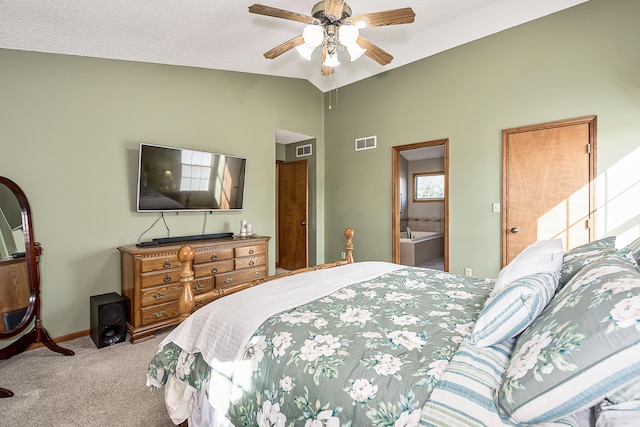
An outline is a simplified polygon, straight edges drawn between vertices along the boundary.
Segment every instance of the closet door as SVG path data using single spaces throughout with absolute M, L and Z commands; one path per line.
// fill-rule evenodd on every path
M 529 245 L 539 240 L 561 238 L 566 250 L 592 240 L 595 236 L 593 181 L 595 177 L 596 151 L 596 116 L 581 118 L 511 129 L 503 130 L 503 266 Z

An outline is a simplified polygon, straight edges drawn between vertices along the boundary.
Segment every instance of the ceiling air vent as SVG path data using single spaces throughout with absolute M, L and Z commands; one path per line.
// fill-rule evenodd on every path
M 303 145 L 296 147 L 296 157 L 300 157 L 311 156 L 312 154 L 312 145 L 310 144 L 306 144 L 308 145 Z
M 375 149 L 376 147 L 376 143 L 377 137 L 375 136 L 370 136 L 368 137 L 360 138 L 355 140 L 355 150 L 357 151 L 371 149 Z

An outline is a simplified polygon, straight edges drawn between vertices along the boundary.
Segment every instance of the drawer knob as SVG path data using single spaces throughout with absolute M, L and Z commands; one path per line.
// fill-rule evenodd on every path
M 163 317 L 165 315 L 165 311 L 157 311 L 153 313 L 154 317 L 159 318 L 159 317 Z
M 253 266 L 255 264 L 254 260 L 250 260 L 249 262 L 249 266 Z
M 170 261 L 166 260 L 163 264 L 163 267 L 166 268 L 170 268 L 171 266 L 171 265 Z
M 255 252 L 253 248 L 252 247 L 249 251 L 249 254 L 254 254 Z
M 211 256 L 211 260 L 216 260 L 217 258 L 217 256 L 214 252 Z
M 217 267 L 214 267 L 211 269 L 212 273 L 217 273 L 218 271 Z
M 202 307 L 203 305 L 204 307 L 204 303 L 203 301 L 199 301 L 195 303 L 195 306 L 198 308 Z
M 166 276 L 164 278 L 164 282 L 169 282 L 173 279 L 171 279 L 171 275 L 170 274 L 166 274 Z
M 154 295 L 154 298 L 158 300 L 159 299 L 160 299 L 164 298 L 165 294 L 159 292 Z
M 227 284 L 231 283 L 232 282 L 232 278 L 228 277 L 226 279 L 225 277 L 224 283 Z
M 252 274 L 254 275 L 252 276 L 257 277 L 261 275 L 261 273 L 257 271 Z
M 196 291 L 199 291 L 203 289 L 204 289 L 204 284 L 198 284 L 192 288 Z

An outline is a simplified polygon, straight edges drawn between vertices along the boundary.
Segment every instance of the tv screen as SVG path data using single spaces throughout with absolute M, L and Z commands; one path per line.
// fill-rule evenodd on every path
M 243 205 L 246 159 L 228 155 L 141 143 L 139 153 L 138 187 L 137 196 L 137 212 L 190 211 L 241 210 Z

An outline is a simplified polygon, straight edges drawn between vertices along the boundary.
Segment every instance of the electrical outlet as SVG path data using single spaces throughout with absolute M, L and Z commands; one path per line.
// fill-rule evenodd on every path
M 464 270 L 464 274 L 467 276 L 472 276 L 472 269 L 470 268 L 465 268 Z
M 500 213 L 501 209 L 500 203 L 499 202 L 496 202 L 492 203 L 492 212 L 495 213 Z
M 341 252 L 341 260 L 345 260 L 346 258 L 346 252 L 342 251 L 344 252 Z

